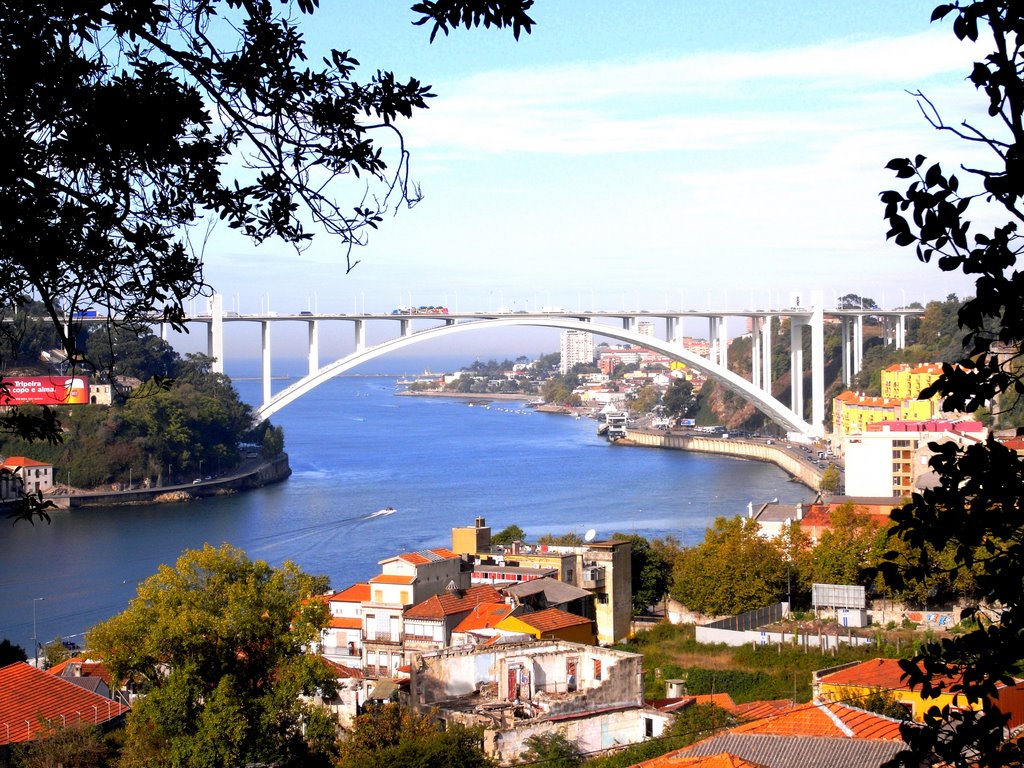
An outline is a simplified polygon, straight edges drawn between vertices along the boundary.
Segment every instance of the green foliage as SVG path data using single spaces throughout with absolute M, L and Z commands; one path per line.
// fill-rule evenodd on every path
M 907 708 L 900 704 L 891 691 L 874 687 L 868 695 L 857 702 L 857 707 L 888 717 L 899 720 L 910 720 L 910 712 Z
M 757 522 L 748 518 L 719 518 L 706 532 L 704 541 L 700 545 L 682 551 L 675 564 L 671 595 L 692 610 L 711 615 L 733 614 L 767 605 L 779 599 L 785 592 L 787 569 L 781 553 L 772 543 L 759 535 Z
M 631 552 L 632 600 L 633 612 L 637 614 L 645 612 L 648 608 L 661 600 L 668 591 L 672 560 L 665 556 L 664 545 L 653 546 L 646 538 L 637 534 L 614 533 L 612 539 L 631 541 Z
M 585 545 L 585 540 L 577 533 L 571 532 L 558 535 L 548 533 L 541 535 L 538 539 L 538 544 L 564 546 L 572 546 L 576 547 Z
M 499 532 L 491 537 L 491 543 L 501 545 L 509 545 L 516 541 L 524 541 L 526 537 L 525 531 L 517 525 L 513 524 L 503 529 Z
M 101 768 L 110 764 L 108 760 L 111 754 L 110 746 L 99 728 L 88 725 L 74 725 L 72 726 L 51 728 L 40 738 L 17 747 L 12 757 L 12 768 L 52 768 L 62 766 L 74 766 L 74 768 Z
M 25 662 L 28 658 L 24 649 L 20 646 L 12 644 L 9 639 L 5 638 L 0 641 L 0 667 L 20 661 Z
M 521 756 L 520 762 L 527 764 L 539 764 L 549 768 L 572 768 L 583 764 L 583 756 L 576 744 L 568 739 L 562 732 L 548 732 L 531 736 L 525 740 L 526 749 Z
M 58 636 L 43 646 L 43 654 L 47 668 L 52 667 L 72 657 L 72 655 L 63 642 L 62 638 Z
M 652 385 L 644 385 L 628 403 L 629 410 L 637 414 L 646 414 L 651 412 L 657 404 L 658 400 L 658 393 L 656 388 Z
M 1024 328 L 1024 282 L 1016 265 L 1022 243 L 1019 231 L 1024 176 L 1018 149 L 1024 145 L 1024 52 L 1019 45 L 1024 26 L 1018 3 L 1007 0 L 967 0 L 934 8 L 932 21 L 951 19 L 953 35 L 987 52 L 968 75 L 986 104 L 988 118 L 957 126 L 946 123 L 938 108 L 922 93 L 915 94 L 929 124 L 989 153 L 954 166 L 963 170 L 961 178 L 921 155 L 892 159 L 887 166 L 910 187 L 880 193 L 889 227 L 887 236 L 900 246 L 914 246 L 918 258 L 948 272 L 959 271 L 975 279 L 976 294 L 958 310 L 958 324 L 964 332 L 964 348 L 943 367 L 943 375 L 922 396 L 942 395 L 945 410 L 973 412 L 992 402 L 1005 410 L 1024 394 L 1024 369 L 1019 365 Z M 961 450 L 950 443 L 930 446 L 939 449 L 929 464 L 939 477 L 939 486 L 914 495 L 909 505 L 893 512 L 893 535 L 907 545 L 902 552 L 894 550 L 883 565 L 885 580 L 899 589 L 901 581 L 926 579 L 935 573 L 935 553 L 953 552 L 953 562 L 939 566 L 952 575 L 971 572 L 981 595 L 1001 611 L 973 631 L 928 644 L 904 666 L 909 684 L 919 686 L 927 699 L 935 691 L 936 676 L 963 677 L 952 689 L 984 705 L 983 713 L 933 710 L 925 719 L 924 728 L 904 733 L 911 749 L 896 758 L 900 765 L 916 765 L 925 759 L 945 761 L 954 766 L 1020 764 L 1024 751 L 1018 741 L 1001 742 L 1004 719 L 994 701 L 996 683 L 1019 673 L 1024 634 L 1021 584 L 1024 580 L 1024 464 L 1018 454 L 991 440 Z M 974 230 L 968 216 L 974 203 L 980 203 L 984 231 Z M 977 615 L 976 605 L 966 615 Z
M 840 475 L 838 468 L 833 464 L 829 464 L 823 471 L 819 484 L 819 490 L 824 493 L 833 494 L 839 489 Z
M 444 731 L 440 730 L 430 716 L 417 714 L 395 702 L 369 708 L 355 719 L 352 728 L 341 744 L 339 761 L 335 764 L 340 768 L 418 768 L 422 766 L 451 766 L 455 768 L 493 768 L 493 763 L 482 752 L 480 729 L 473 729 L 457 724 L 450 725 Z
M 251 561 L 240 551 L 225 545 L 218 549 L 208 546 L 182 554 L 174 568 L 165 566 L 139 585 L 137 595 L 124 612 L 93 628 L 88 635 L 89 648 L 102 656 L 116 681 L 132 681 L 145 695 L 134 704 L 127 725 L 122 766 L 175 765 L 231 766 L 241 763 L 286 759 L 323 762 L 334 743 L 314 742 L 302 735 L 300 724 L 315 721 L 313 708 L 299 699 L 299 694 L 334 694 L 334 676 L 318 657 L 306 654 L 303 646 L 317 639 L 328 617 L 325 604 L 307 599 L 324 591 L 327 579 L 305 575 L 291 562 L 275 569 L 261 561 Z
M 690 417 L 696 408 L 696 399 L 693 393 L 693 386 L 691 382 L 684 379 L 675 379 L 666 390 L 662 397 L 662 404 L 667 415 L 675 420 Z

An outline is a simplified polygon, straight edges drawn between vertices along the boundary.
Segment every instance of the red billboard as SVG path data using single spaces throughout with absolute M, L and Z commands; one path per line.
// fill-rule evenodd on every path
M 11 376 L 2 378 L 3 389 L 0 393 L 0 403 L 7 405 L 37 404 L 42 405 L 83 404 L 89 402 L 89 392 L 88 379 L 84 377 L 21 377 Z

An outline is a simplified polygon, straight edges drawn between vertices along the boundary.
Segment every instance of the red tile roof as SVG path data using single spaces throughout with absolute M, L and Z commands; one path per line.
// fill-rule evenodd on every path
M 793 709 L 795 705 L 791 700 L 787 699 L 779 700 L 760 701 L 750 702 L 736 706 L 734 712 L 746 720 L 753 720 L 768 717 L 773 717 Z
M 681 755 L 676 751 L 637 764 L 632 768 L 766 768 L 763 764 L 751 762 L 735 755 L 725 752 L 707 756 L 691 756 Z
M 393 584 L 406 585 L 414 583 L 417 577 L 412 576 L 406 576 L 387 574 L 381 574 L 371 578 L 369 581 L 370 584 Z
M 503 603 L 501 595 L 491 585 L 477 585 L 461 592 L 446 592 L 431 597 L 412 607 L 405 612 L 405 618 L 439 619 L 460 613 L 469 612 L 482 603 Z
M 331 617 L 328 622 L 327 627 L 334 629 L 360 629 L 362 625 L 362 621 L 360 618 L 352 617 Z
M 370 588 L 368 583 L 362 582 L 354 584 L 347 588 L 329 596 L 328 602 L 356 602 L 361 603 L 370 599 Z
M 877 688 L 889 690 L 909 690 L 908 684 L 901 679 L 903 672 L 899 665 L 899 660 L 879 658 L 862 662 L 819 677 L 818 682 L 826 684 L 856 687 Z M 955 681 L 949 679 L 943 680 L 936 678 L 934 682 L 944 682 L 948 684 Z
M 585 624 L 589 625 L 591 620 L 561 610 L 557 608 L 550 608 L 540 611 L 521 615 L 517 617 L 520 621 L 541 632 L 546 632 Z
M 475 608 L 455 627 L 454 632 L 466 632 L 478 629 L 492 628 L 499 622 L 510 614 L 515 608 L 504 603 L 482 603 Z
M 713 704 L 730 712 L 737 712 L 737 706 L 733 701 L 730 694 L 726 693 L 719 693 L 715 694 L 708 694 L 696 695 L 692 697 L 695 704 Z
M 846 705 L 829 702 L 818 701 L 777 711 L 773 714 L 763 714 L 731 729 L 731 733 L 785 736 L 840 738 L 852 738 L 891 741 L 901 741 L 900 721 Z M 744 715 L 750 717 L 754 710 L 748 710 Z
M 414 565 L 421 565 L 440 560 L 448 560 L 459 557 L 459 555 L 446 548 L 433 548 L 435 549 L 425 550 L 420 552 L 406 553 L 399 554 L 397 558 Z
M 46 670 L 50 674 L 66 678 L 76 672 L 79 677 L 99 677 L 110 688 L 111 682 L 111 676 L 102 662 L 81 657 L 72 657 Z
M 0 464 L 0 467 L 5 468 L 28 467 L 51 467 L 54 465 L 22 456 L 10 456 Z
M 36 669 L 23 661 L 0 668 L 0 745 L 28 741 L 45 731 L 47 720 L 58 725 L 85 723 L 98 724 L 110 721 L 128 711 L 129 707 L 98 695 L 56 676 Z

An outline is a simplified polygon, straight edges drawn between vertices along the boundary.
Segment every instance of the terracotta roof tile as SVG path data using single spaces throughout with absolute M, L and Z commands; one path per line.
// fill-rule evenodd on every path
M 515 608 L 504 603 L 483 603 L 478 605 L 455 627 L 454 632 L 466 632 L 478 629 L 492 628 L 499 622 L 512 613 Z
M 369 581 L 370 584 L 393 584 L 406 585 L 414 583 L 417 577 L 412 576 L 407 576 L 388 574 L 381 574 L 371 578 Z
M 83 722 L 98 724 L 110 721 L 128 711 L 129 707 L 93 693 L 62 678 L 36 669 L 23 661 L 0 668 L 0 745 L 32 740 L 44 730 L 46 720 L 62 725 Z
M 327 626 L 333 629 L 360 629 L 362 625 L 362 619 L 355 617 L 331 617 L 328 622 Z
M 10 456 L 0 464 L 0 467 L 6 468 L 21 467 L 50 467 L 54 465 L 48 463 L 22 456 Z
M 368 583 L 362 582 L 358 582 L 345 589 L 335 593 L 328 598 L 329 602 L 357 602 L 361 603 L 370 599 L 370 588 Z
M 730 694 L 726 693 L 718 693 L 716 694 L 708 694 L 696 695 L 692 697 L 695 704 L 713 704 L 734 714 L 737 710 L 737 706 L 732 699 Z
M 818 681 L 824 684 L 876 688 L 891 690 L 908 690 L 908 684 L 901 679 L 903 672 L 899 665 L 899 660 L 879 658 L 862 662 L 819 677 Z M 947 684 L 952 681 L 946 679 Z
M 109 687 L 111 683 L 111 677 L 108 671 L 101 661 L 93 660 L 82 657 L 72 657 L 46 670 L 50 674 L 67 679 L 71 676 L 90 677 L 98 677 Z
M 520 621 L 541 632 L 551 631 L 591 623 L 590 619 L 571 614 L 556 608 L 551 608 L 517 616 Z
M 768 768 L 761 764 L 752 762 L 726 752 L 705 756 L 682 756 L 673 752 L 635 765 L 633 768 Z
M 467 613 L 482 603 L 503 603 L 501 595 L 491 585 L 477 585 L 458 593 L 446 592 L 431 597 L 412 607 L 405 612 L 405 618 L 426 618 L 439 619 L 460 613 Z

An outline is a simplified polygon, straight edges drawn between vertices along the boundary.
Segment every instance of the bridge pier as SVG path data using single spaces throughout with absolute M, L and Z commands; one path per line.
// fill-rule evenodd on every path
M 363 319 L 356 319 L 354 322 L 354 327 L 355 347 L 357 352 L 364 351 L 366 347 L 365 334 L 365 323 Z
M 318 333 L 318 321 L 314 320 L 307 321 L 308 329 L 308 369 L 309 375 L 313 375 L 319 368 Z
M 224 374 L 224 344 L 222 295 L 215 293 L 208 301 L 209 310 L 211 319 L 207 329 L 207 355 L 213 359 L 212 369 L 214 373 Z
M 755 388 L 764 389 L 761 380 L 761 365 L 762 353 L 761 349 L 762 341 L 761 327 L 763 319 L 755 316 L 750 318 L 751 330 L 751 381 Z
M 762 364 L 762 374 L 761 372 L 762 389 L 771 395 L 772 379 L 772 343 L 773 339 L 772 330 L 772 315 L 766 315 L 762 320 L 761 332 L 762 338 L 761 344 L 762 356 L 761 360 Z
M 264 407 L 271 402 L 272 398 L 271 383 L 272 383 L 271 372 L 271 354 L 270 331 L 270 320 L 261 320 L 262 336 L 262 343 L 261 366 L 262 400 Z
M 408 318 L 404 318 L 400 320 L 400 335 L 402 338 L 411 336 L 411 322 Z
M 825 402 L 824 367 L 824 336 L 823 305 L 824 297 L 821 291 L 812 291 L 813 305 L 810 323 L 811 333 L 811 377 L 812 403 L 811 424 L 824 434 Z
M 803 395 L 803 330 L 804 324 L 802 320 L 795 317 L 790 317 L 790 366 L 791 410 L 802 417 L 804 404 Z

